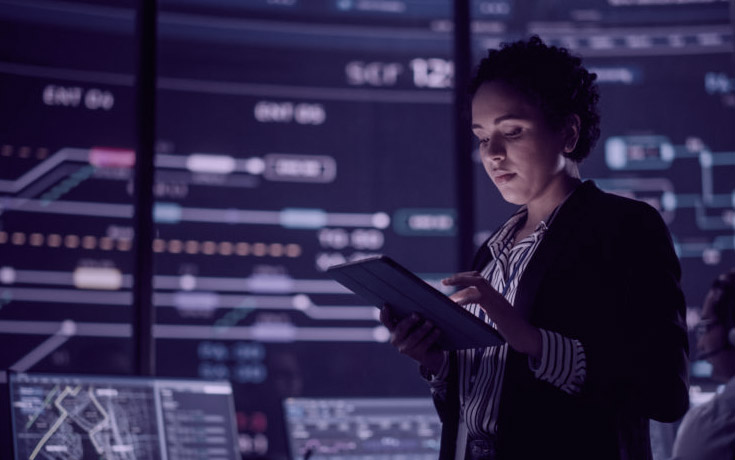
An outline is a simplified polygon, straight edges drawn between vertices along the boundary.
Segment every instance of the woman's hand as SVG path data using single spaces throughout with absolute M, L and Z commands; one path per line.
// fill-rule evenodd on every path
M 488 281 L 477 271 L 457 273 L 441 281 L 444 285 L 453 286 L 461 286 L 465 287 L 449 297 L 461 306 L 477 303 L 497 326 L 499 331 L 507 341 L 509 345 L 519 352 L 527 354 L 537 359 L 541 359 L 542 348 L 540 331 L 523 318 L 504 297 L 493 288 Z
M 512 307 L 507 300 L 490 285 L 489 281 L 476 271 L 469 271 L 455 274 L 442 280 L 442 284 L 450 286 L 464 286 L 464 288 L 454 293 L 450 297 L 453 301 L 463 306 L 477 302 L 489 317 L 495 321 L 495 317 L 501 315 L 504 310 L 512 310 Z
M 381 308 L 380 321 L 392 333 L 390 342 L 401 353 L 406 355 L 418 362 L 434 374 L 438 373 L 444 361 L 444 352 L 435 345 L 441 333 L 431 322 L 424 320 L 415 313 L 399 321 L 392 314 L 388 305 Z

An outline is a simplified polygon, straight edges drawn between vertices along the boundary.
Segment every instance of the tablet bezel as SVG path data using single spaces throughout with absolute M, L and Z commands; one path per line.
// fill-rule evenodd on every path
M 380 255 L 329 267 L 327 273 L 350 290 L 377 307 L 389 304 L 396 317 L 403 318 L 415 312 L 440 328 L 442 332 L 437 342 L 441 348 L 447 350 L 456 350 L 500 345 L 506 342 L 497 330 L 471 313 L 388 256 Z

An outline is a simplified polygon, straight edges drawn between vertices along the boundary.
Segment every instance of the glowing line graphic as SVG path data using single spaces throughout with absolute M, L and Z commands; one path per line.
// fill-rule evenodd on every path
M 5 288 L 4 291 L 10 291 L 14 301 L 44 302 L 53 303 L 73 303 L 86 304 L 109 305 L 122 305 L 127 306 L 131 305 L 132 299 L 132 295 L 128 292 L 79 291 L 70 289 L 48 289 L 26 288 L 14 288 Z
M 18 372 L 25 372 L 33 366 L 58 348 L 76 333 L 76 326 L 74 322 L 70 320 L 64 320 L 60 325 L 55 334 L 43 342 L 9 368 Z
M 174 203 L 165 203 L 159 202 L 154 205 L 154 219 L 160 223 L 201 222 L 260 225 L 276 225 L 288 228 L 313 229 L 328 226 L 386 228 L 390 223 L 390 218 L 384 213 L 329 213 L 323 210 L 307 209 L 286 209 L 279 211 L 198 208 L 186 208 Z M 133 205 L 128 205 L 73 201 L 49 201 L 20 198 L 5 198 L 0 201 L 0 211 L 10 210 L 18 212 L 25 212 L 119 218 L 133 218 Z
M 289 324 L 266 326 L 261 325 L 249 326 L 239 326 L 223 328 L 214 328 L 210 326 L 184 325 L 154 325 L 154 337 L 164 339 L 192 339 L 201 340 L 205 339 L 222 340 L 254 340 L 276 342 L 295 342 L 299 341 L 322 342 L 342 341 L 349 342 L 384 342 L 388 340 L 389 335 L 383 326 L 368 328 L 298 328 Z
M 22 212 L 90 216 L 120 218 L 132 218 L 133 214 L 133 205 L 109 204 L 91 202 L 71 201 L 67 201 L 59 200 L 51 202 L 39 199 L 13 198 L 4 198 L 0 200 L 0 211 L 10 210 L 18 212 Z
M 28 460 L 34 460 L 44 445 L 58 429 L 64 421 L 68 415 L 66 410 L 59 404 L 66 396 L 68 394 L 76 395 L 79 391 L 81 387 L 78 387 L 73 390 L 70 389 L 70 387 L 66 387 L 62 393 L 57 398 L 54 403 L 58 410 L 60 411 L 61 415 L 54 424 L 41 439 L 31 454 Z
M 59 165 L 66 161 L 83 162 L 88 162 L 89 156 L 89 150 L 85 149 L 68 148 L 64 148 L 49 157 L 41 163 L 24 174 L 19 178 L 15 180 L 0 180 L 0 192 L 16 193 L 23 189 Z
M 47 335 L 57 333 L 64 322 L 49 321 L 5 320 L 0 322 L 0 332 L 7 334 L 38 335 Z M 126 338 L 132 336 L 132 327 L 128 324 L 106 323 L 87 322 L 83 323 L 75 322 L 76 331 L 74 336 L 99 337 L 121 337 Z
M 158 324 L 154 326 L 153 333 L 156 338 L 167 339 L 204 339 L 243 340 L 256 339 L 264 341 L 291 341 L 330 342 L 334 341 L 353 342 L 386 342 L 390 334 L 383 326 L 357 328 L 353 327 L 341 328 L 317 327 L 296 327 L 289 324 L 270 326 L 257 325 L 253 326 L 215 327 L 208 325 L 182 325 Z M 109 323 L 75 323 L 77 327 L 76 337 L 99 337 L 130 338 L 132 331 L 130 325 Z M 19 334 L 42 335 L 59 329 L 60 322 L 16 321 L 0 321 L 0 332 L 7 334 Z M 274 334 L 272 338 L 269 333 L 276 332 L 280 326 L 283 334 Z

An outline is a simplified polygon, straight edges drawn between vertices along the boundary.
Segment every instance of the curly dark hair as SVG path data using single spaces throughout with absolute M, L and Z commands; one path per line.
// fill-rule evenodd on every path
M 595 80 L 597 76 L 583 67 L 580 58 L 572 55 L 564 48 L 547 45 L 535 34 L 526 41 L 522 40 L 510 43 L 503 43 L 499 50 L 489 50 L 487 57 L 481 61 L 469 86 L 470 96 L 474 95 L 483 83 L 498 80 L 508 84 L 523 94 L 540 109 L 551 126 L 556 129 L 560 129 L 572 113 L 578 115 L 581 121 L 579 139 L 574 150 L 564 155 L 576 162 L 580 162 L 589 155 L 600 135 L 600 118 L 597 106 L 599 92 Z

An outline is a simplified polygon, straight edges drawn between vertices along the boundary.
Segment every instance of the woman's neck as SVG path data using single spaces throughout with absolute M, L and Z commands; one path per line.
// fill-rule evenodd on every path
M 532 201 L 527 204 L 528 216 L 524 227 L 534 229 L 540 222 L 548 217 L 581 182 L 576 162 L 566 159 L 566 164 L 564 169 L 560 172 L 559 177 L 550 184 L 543 195 Z

